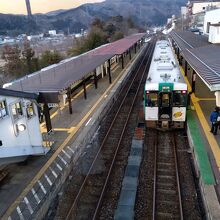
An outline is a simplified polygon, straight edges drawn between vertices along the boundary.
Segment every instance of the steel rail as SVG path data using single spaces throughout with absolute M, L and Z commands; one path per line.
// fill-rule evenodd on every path
M 104 184 L 102 190 L 101 194 L 99 198 L 99 200 L 94 213 L 93 216 L 92 220 L 95 220 L 99 211 L 99 209 L 103 199 L 107 186 L 115 161 L 116 157 L 118 153 L 119 148 L 121 144 L 122 138 L 123 140 L 125 130 L 128 124 L 129 118 L 130 120 L 131 113 L 132 111 L 136 100 L 139 92 L 140 90 L 141 84 L 143 80 L 145 72 L 148 66 L 152 52 L 154 48 L 154 43 L 152 43 L 152 49 L 149 53 L 149 57 L 146 64 L 140 81 L 136 92 L 131 105 L 127 118 L 125 123 L 118 143 L 114 154 L 113 160 L 112 160 L 110 168 Z
M 173 150 L 174 154 L 175 166 L 177 185 L 178 194 L 179 206 L 180 215 L 180 219 L 183 220 L 183 215 L 182 200 L 181 196 L 180 183 L 179 177 L 178 166 L 177 156 L 176 149 L 176 142 L 174 133 L 172 133 L 172 140 Z
M 178 168 L 178 164 L 176 150 L 176 144 L 174 132 L 172 132 L 171 140 L 172 144 L 174 160 L 175 169 L 175 173 L 177 186 L 178 198 L 179 210 L 180 220 L 183 220 L 183 212 L 181 195 L 180 184 Z M 155 220 L 156 218 L 156 207 L 157 189 L 157 162 L 158 144 L 158 136 L 156 133 L 155 149 L 154 166 L 154 177 L 153 194 L 153 204 L 152 215 L 152 219 Z
M 158 131 L 156 131 L 156 139 L 154 145 L 155 150 L 154 165 L 154 177 L 153 192 L 153 201 L 152 216 L 152 220 L 155 220 L 156 216 L 156 191 L 157 175 L 157 160 L 158 144 Z
M 107 139 L 110 132 L 111 131 L 114 124 L 121 109 L 128 94 L 130 89 L 134 82 L 143 63 L 147 55 L 148 50 L 149 52 L 150 45 L 147 49 L 147 51 L 140 65 L 136 71 L 136 73 L 122 101 L 119 107 L 119 108 L 116 113 L 114 119 L 113 119 L 109 128 L 106 134 L 98 151 L 90 167 L 82 184 L 78 192 L 77 196 L 76 196 L 72 205 L 68 213 L 67 212 L 66 220 L 69 220 L 73 211 L 74 210 L 81 195 L 86 184 L 87 180 L 89 177 L 96 161 Z

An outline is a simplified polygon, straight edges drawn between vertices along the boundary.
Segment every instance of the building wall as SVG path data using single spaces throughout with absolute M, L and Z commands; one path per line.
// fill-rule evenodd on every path
M 208 41 L 211 43 L 220 43 L 220 25 L 218 26 L 210 26 L 210 30 L 209 37 Z
M 192 10 L 192 14 L 195 14 L 205 11 L 207 7 L 211 7 L 216 6 L 218 8 L 220 8 L 220 2 L 195 2 L 194 4 L 193 2 Z
M 7 108 L 8 115 L 3 118 L 0 118 L 0 141 L 2 142 L 2 146 L 0 146 L 0 158 L 16 156 L 23 155 L 29 155 L 40 154 L 44 153 L 44 150 L 41 132 L 40 131 L 40 127 L 38 114 L 37 107 L 35 103 L 33 104 L 34 110 L 34 116 L 29 119 L 27 117 L 26 108 L 27 104 L 31 102 L 31 100 L 18 98 L 14 97 L 0 96 L 0 101 L 6 100 Z M 21 101 L 23 114 L 19 119 L 14 120 L 11 110 L 11 105 L 17 101 Z M 16 125 L 20 124 L 25 124 L 26 130 L 18 132 Z
M 214 92 L 211 92 L 207 86 L 197 74 L 196 76 L 195 91 L 195 95 L 199 98 L 215 98 Z M 193 69 L 188 65 L 187 73 L 187 77 L 190 84 L 192 87 L 192 81 Z M 183 63 L 183 69 L 185 64 L 185 59 Z
M 204 33 L 207 34 L 208 34 L 207 27 L 209 24 L 210 21 L 210 24 L 216 24 L 220 22 L 220 9 L 215 9 L 217 10 L 207 11 L 204 18 Z
M 207 86 L 197 74 L 196 78 L 195 89 L 195 95 L 199 98 L 215 98 L 214 92 L 211 92 L 209 88 Z

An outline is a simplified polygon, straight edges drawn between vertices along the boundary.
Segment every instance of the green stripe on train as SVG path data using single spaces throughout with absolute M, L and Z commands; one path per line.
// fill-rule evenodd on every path
M 174 88 L 174 84 L 172 83 L 159 83 L 159 91 L 168 92 L 173 90 Z
M 194 147 L 195 152 L 199 167 L 203 182 L 208 185 L 210 185 L 215 184 L 215 180 L 213 172 L 211 166 L 208 156 L 206 148 L 204 143 L 202 134 L 201 133 L 200 128 L 197 121 L 196 121 L 195 117 L 192 112 L 193 111 L 188 111 L 187 114 L 187 121 L 188 125 L 191 135 Z

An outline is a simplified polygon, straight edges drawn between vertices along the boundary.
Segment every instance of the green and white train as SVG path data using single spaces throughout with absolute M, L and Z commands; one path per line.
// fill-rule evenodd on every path
M 161 40 L 156 43 L 147 79 L 145 84 L 144 101 L 144 108 L 146 127 L 164 128 L 183 128 L 185 123 L 186 118 L 187 98 L 187 86 L 181 73 L 170 44 L 168 40 Z

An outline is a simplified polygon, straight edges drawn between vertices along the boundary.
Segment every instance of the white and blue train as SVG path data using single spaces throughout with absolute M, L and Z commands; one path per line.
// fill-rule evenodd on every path
M 181 73 L 173 52 L 171 47 L 169 41 L 165 40 L 161 40 L 156 43 L 147 79 L 145 85 L 144 100 L 144 104 L 145 122 L 147 127 L 164 128 L 183 128 L 185 123 L 186 118 L 187 98 L 187 86 Z

